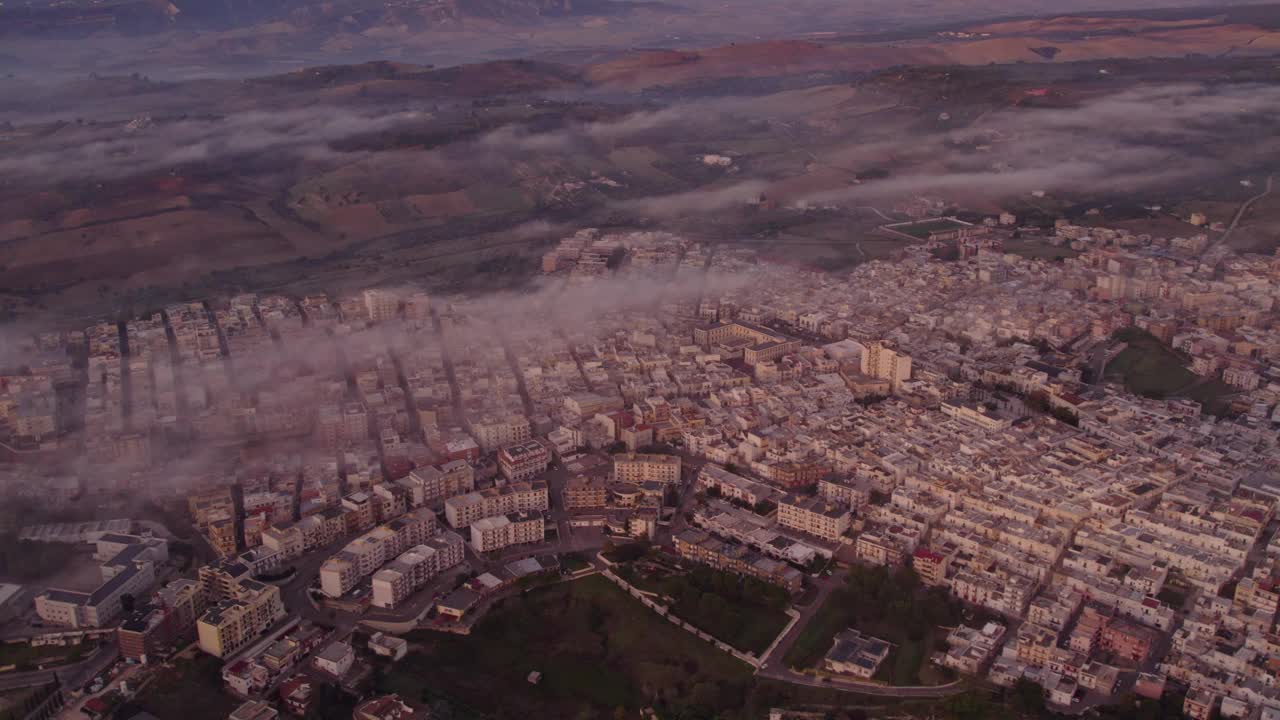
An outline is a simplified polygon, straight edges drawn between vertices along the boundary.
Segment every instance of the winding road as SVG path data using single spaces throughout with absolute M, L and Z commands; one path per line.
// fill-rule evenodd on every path
M 1200 254 L 1201 257 L 1211 249 L 1225 243 L 1237 228 L 1246 213 L 1256 202 L 1265 198 L 1272 193 L 1274 186 L 1274 175 L 1268 175 L 1265 189 L 1260 193 L 1248 199 L 1240 206 L 1227 229 L 1218 240 L 1208 245 Z

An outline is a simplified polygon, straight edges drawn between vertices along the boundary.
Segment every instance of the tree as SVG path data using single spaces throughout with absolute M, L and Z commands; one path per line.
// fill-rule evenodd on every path
M 121 608 L 123 613 L 127 615 L 133 613 L 136 607 L 136 598 L 130 593 L 126 593 L 121 595 Z
M 1023 715 L 1039 715 L 1045 710 L 1045 694 L 1043 688 L 1038 684 L 1025 678 L 1020 678 L 1013 687 L 1013 700 L 1015 708 Z
M 619 246 L 612 250 L 606 262 L 606 267 L 611 270 L 615 270 L 621 266 L 626 257 L 627 252 L 625 247 Z

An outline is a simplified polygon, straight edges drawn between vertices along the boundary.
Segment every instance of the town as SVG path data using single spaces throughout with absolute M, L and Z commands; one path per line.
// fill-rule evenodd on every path
M 1179 238 L 1060 221 L 1050 230 L 1022 226 L 1011 212 L 974 222 L 919 211 L 878 231 L 902 244 L 895 257 L 832 274 L 765 261 L 746 248 L 664 232 L 581 229 L 542 256 L 542 276 L 528 288 L 475 296 L 435 296 L 414 288 L 371 288 L 344 296 L 245 294 L 170 305 L 139 316 L 23 335 L 0 383 L 0 490 L 31 513 L 13 518 L 16 554 L 74 549 L 87 571 L 0 585 L 4 646 L 0 688 L 22 692 L 23 717 L 157 717 L 173 673 L 213 666 L 224 711 L 193 707 L 186 716 L 268 720 L 338 707 L 355 720 L 427 718 L 443 714 L 417 693 L 386 691 L 398 664 L 411 662 L 420 632 L 472 641 L 491 617 L 542 588 L 604 582 L 640 612 L 771 683 L 854 696 L 942 701 L 964 693 L 1033 695 L 1047 711 L 1078 714 L 1127 696 L 1169 701 L 1187 717 L 1280 718 L 1280 534 L 1280 257 L 1235 253 L 1223 239 L 1230 229 L 1193 216 Z M 562 683 L 544 658 L 528 657 L 526 685 Z M 661 717 L 653 706 L 622 717 Z

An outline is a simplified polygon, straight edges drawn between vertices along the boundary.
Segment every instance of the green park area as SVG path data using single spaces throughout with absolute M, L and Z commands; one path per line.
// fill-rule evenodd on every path
M 531 717 L 588 718 L 633 717 L 641 708 L 654 707 L 661 717 L 721 717 L 724 709 L 741 707 L 752 680 L 750 667 L 664 620 L 599 575 L 537 589 L 500 602 L 467 636 L 421 631 L 407 637 L 417 650 L 390 668 L 379 679 L 380 689 L 431 707 L 435 714 L 458 718 L 485 717 Z M 533 671 L 542 674 L 535 684 L 528 680 Z
M 118 712 L 119 717 L 129 717 L 140 712 L 148 712 L 158 718 L 180 718 L 184 720 L 223 720 L 240 704 L 224 691 L 221 676 L 222 660 L 199 652 L 194 658 L 178 658 L 172 665 L 166 665 L 156 670 L 156 674 L 138 697 L 127 702 Z
M 882 567 L 853 566 L 845 584 L 833 592 L 806 626 L 784 658 L 786 664 L 797 669 L 811 668 L 819 664 L 832 645 L 836 634 L 848 628 L 888 641 L 894 647 L 875 678 L 895 685 L 938 684 L 950 680 L 929 662 L 930 653 L 941 648 L 945 634 L 939 627 L 952 627 L 965 620 L 963 605 L 940 588 L 926 588 L 909 566 L 892 570 Z
M 616 569 L 619 575 L 638 588 L 658 594 L 676 616 L 685 621 L 738 649 L 758 654 L 766 650 L 790 620 L 785 611 L 791 600 L 786 591 L 774 585 L 699 565 L 687 569 L 662 563 L 653 563 L 642 561 L 621 565 Z
M 1107 364 L 1106 375 L 1108 379 L 1123 382 L 1128 389 L 1136 394 L 1153 399 L 1163 399 L 1177 396 L 1186 397 L 1201 403 L 1206 413 L 1221 414 L 1227 410 L 1226 397 L 1232 393 L 1231 388 L 1217 380 L 1201 378 L 1187 368 L 1187 359 L 1148 333 L 1136 328 L 1125 328 L 1115 334 L 1115 339 L 1125 342 L 1128 347 Z
M 64 664 L 77 662 L 85 656 L 86 652 L 92 650 L 92 646 L 80 643 L 65 645 L 51 645 L 33 646 L 24 642 L 0 643 L 0 668 L 12 667 L 17 671 L 25 671 L 52 664 Z

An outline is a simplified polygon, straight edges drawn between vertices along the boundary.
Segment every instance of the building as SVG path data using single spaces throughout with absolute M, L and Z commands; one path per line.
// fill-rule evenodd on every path
M 865 635 L 854 629 L 848 629 L 836 635 L 833 645 L 824 658 L 824 667 L 830 672 L 848 675 L 864 679 L 869 679 L 874 676 L 881 664 L 887 657 L 891 646 L 885 641 Z
M 402 638 L 385 634 L 381 632 L 377 632 L 370 636 L 368 647 L 376 655 L 389 658 L 394 662 L 404 658 L 408 650 L 408 642 Z
M 677 485 L 681 478 L 681 458 L 673 455 L 635 453 L 613 455 L 613 482 L 630 483 L 639 485 L 648 482 L 657 482 L 666 485 Z
M 337 641 L 330 644 L 317 653 L 313 660 L 313 664 L 316 669 L 338 679 L 344 677 L 354 664 L 355 658 L 354 650 L 351 645 L 343 642 Z
M 912 557 L 912 565 L 924 584 L 936 587 L 945 585 L 947 572 L 950 565 L 951 559 L 955 555 L 939 552 L 922 547 L 916 549 Z
M 697 489 L 717 493 L 723 498 L 740 501 L 752 506 L 756 505 L 765 500 L 773 500 L 780 495 L 779 491 L 767 485 L 740 476 L 714 464 L 708 463 L 700 471 L 697 481 Z
M 475 487 L 475 477 L 474 470 L 466 461 L 456 460 L 437 466 L 427 466 L 412 470 L 406 478 L 396 482 L 410 491 L 410 503 L 413 507 L 430 506 L 436 507 L 447 498 L 473 491 Z
M 545 535 L 544 519 L 541 512 L 529 511 L 501 516 L 494 516 L 481 519 L 470 525 L 472 547 L 479 553 L 496 551 L 513 545 L 543 542 Z
M 363 702 L 356 707 L 353 713 L 353 720 L 425 720 L 427 714 L 417 713 L 397 696 L 393 694 L 374 698 Z
M 236 585 L 236 591 L 232 596 L 219 601 L 207 609 L 197 622 L 197 635 L 199 647 L 205 652 L 220 658 L 228 657 L 259 637 L 261 633 L 285 617 L 285 611 L 278 587 L 261 583 L 250 579 L 242 579 Z
M 363 292 L 363 302 L 366 315 L 371 322 L 377 323 L 394 319 L 398 316 L 400 303 L 398 296 L 390 291 L 378 289 L 368 289 Z
M 608 503 L 608 492 L 606 484 L 603 479 L 597 477 L 575 476 L 567 481 L 564 491 L 564 505 L 568 510 L 604 508 Z
M 882 342 L 875 342 L 866 347 L 861 356 L 861 374 L 888 381 L 893 391 L 898 392 L 904 382 L 911 379 L 912 361 L 910 357 L 904 354 L 897 352 Z
M 710 566 L 716 569 L 756 578 L 782 587 L 794 594 L 802 589 L 803 577 L 802 573 L 784 562 L 763 556 L 744 546 L 720 540 L 701 530 L 687 529 L 672 538 L 676 552 L 681 558 Z
M 513 483 L 500 488 L 490 488 L 450 498 L 445 503 L 446 519 L 451 527 L 458 529 L 463 528 L 482 518 L 518 512 L 537 511 L 544 511 L 549 509 L 548 487 L 544 481 Z
M 780 526 L 798 531 L 829 542 L 838 542 L 851 529 L 852 517 L 850 510 L 827 503 L 823 498 L 788 495 L 779 502 L 777 519 Z
M 384 608 L 393 608 L 440 574 L 464 562 L 464 540 L 453 532 L 443 532 L 424 543 L 408 550 L 374 574 L 371 582 L 372 596 L 371 605 Z
M 354 539 L 322 565 L 319 571 L 322 591 L 330 598 L 342 597 L 359 583 L 362 579 L 371 575 L 388 562 L 409 548 L 422 544 L 434 535 L 437 529 L 435 516 L 429 509 L 419 508 L 376 528 Z
M 1112 653 L 1116 656 L 1134 663 L 1141 663 L 1146 660 L 1159 638 L 1159 632 L 1153 629 L 1122 618 L 1113 619 L 1102 629 L 1099 641 L 1101 648 Z
M 498 454 L 498 465 L 502 474 L 508 481 L 517 482 L 530 480 L 546 471 L 551 459 L 551 452 L 548 447 L 538 441 L 531 440 L 502 447 Z
M 513 414 L 499 417 L 486 416 L 470 422 L 470 431 L 475 440 L 484 451 L 490 451 L 510 445 L 520 444 L 530 441 L 532 428 L 528 419 L 521 415 Z
M 708 350 L 715 350 L 725 358 L 741 358 L 746 365 L 751 366 L 771 361 L 796 352 L 802 347 L 800 341 L 769 329 L 748 323 L 735 321 L 716 323 L 695 328 L 693 332 L 694 343 Z
M 1008 429 L 1012 424 L 1011 420 L 997 416 L 993 409 L 984 404 L 970 401 L 954 400 L 949 400 L 941 403 L 941 411 L 948 417 L 967 422 L 989 431 L 996 432 Z
M 279 716 L 279 712 L 271 705 L 265 701 L 255 700 L 250 700 L 240 706 L 228 716 L 228 720 L 276 720 Z
M 156 581 L 156 566 L 166 561 L 168 557 L 167 543 L 159 539 L 107 533 L 98 540 L 95 556 L 101 563 L 98 569 L 103 583 L 92 592 L 49 589 L 35 598 L 35 608 L 40 618 L 48 624 L 74 628 L 101 627 L 108 625 L 123 613 L 123 598 L 127 595 L 136 598 L 144 597 Z

